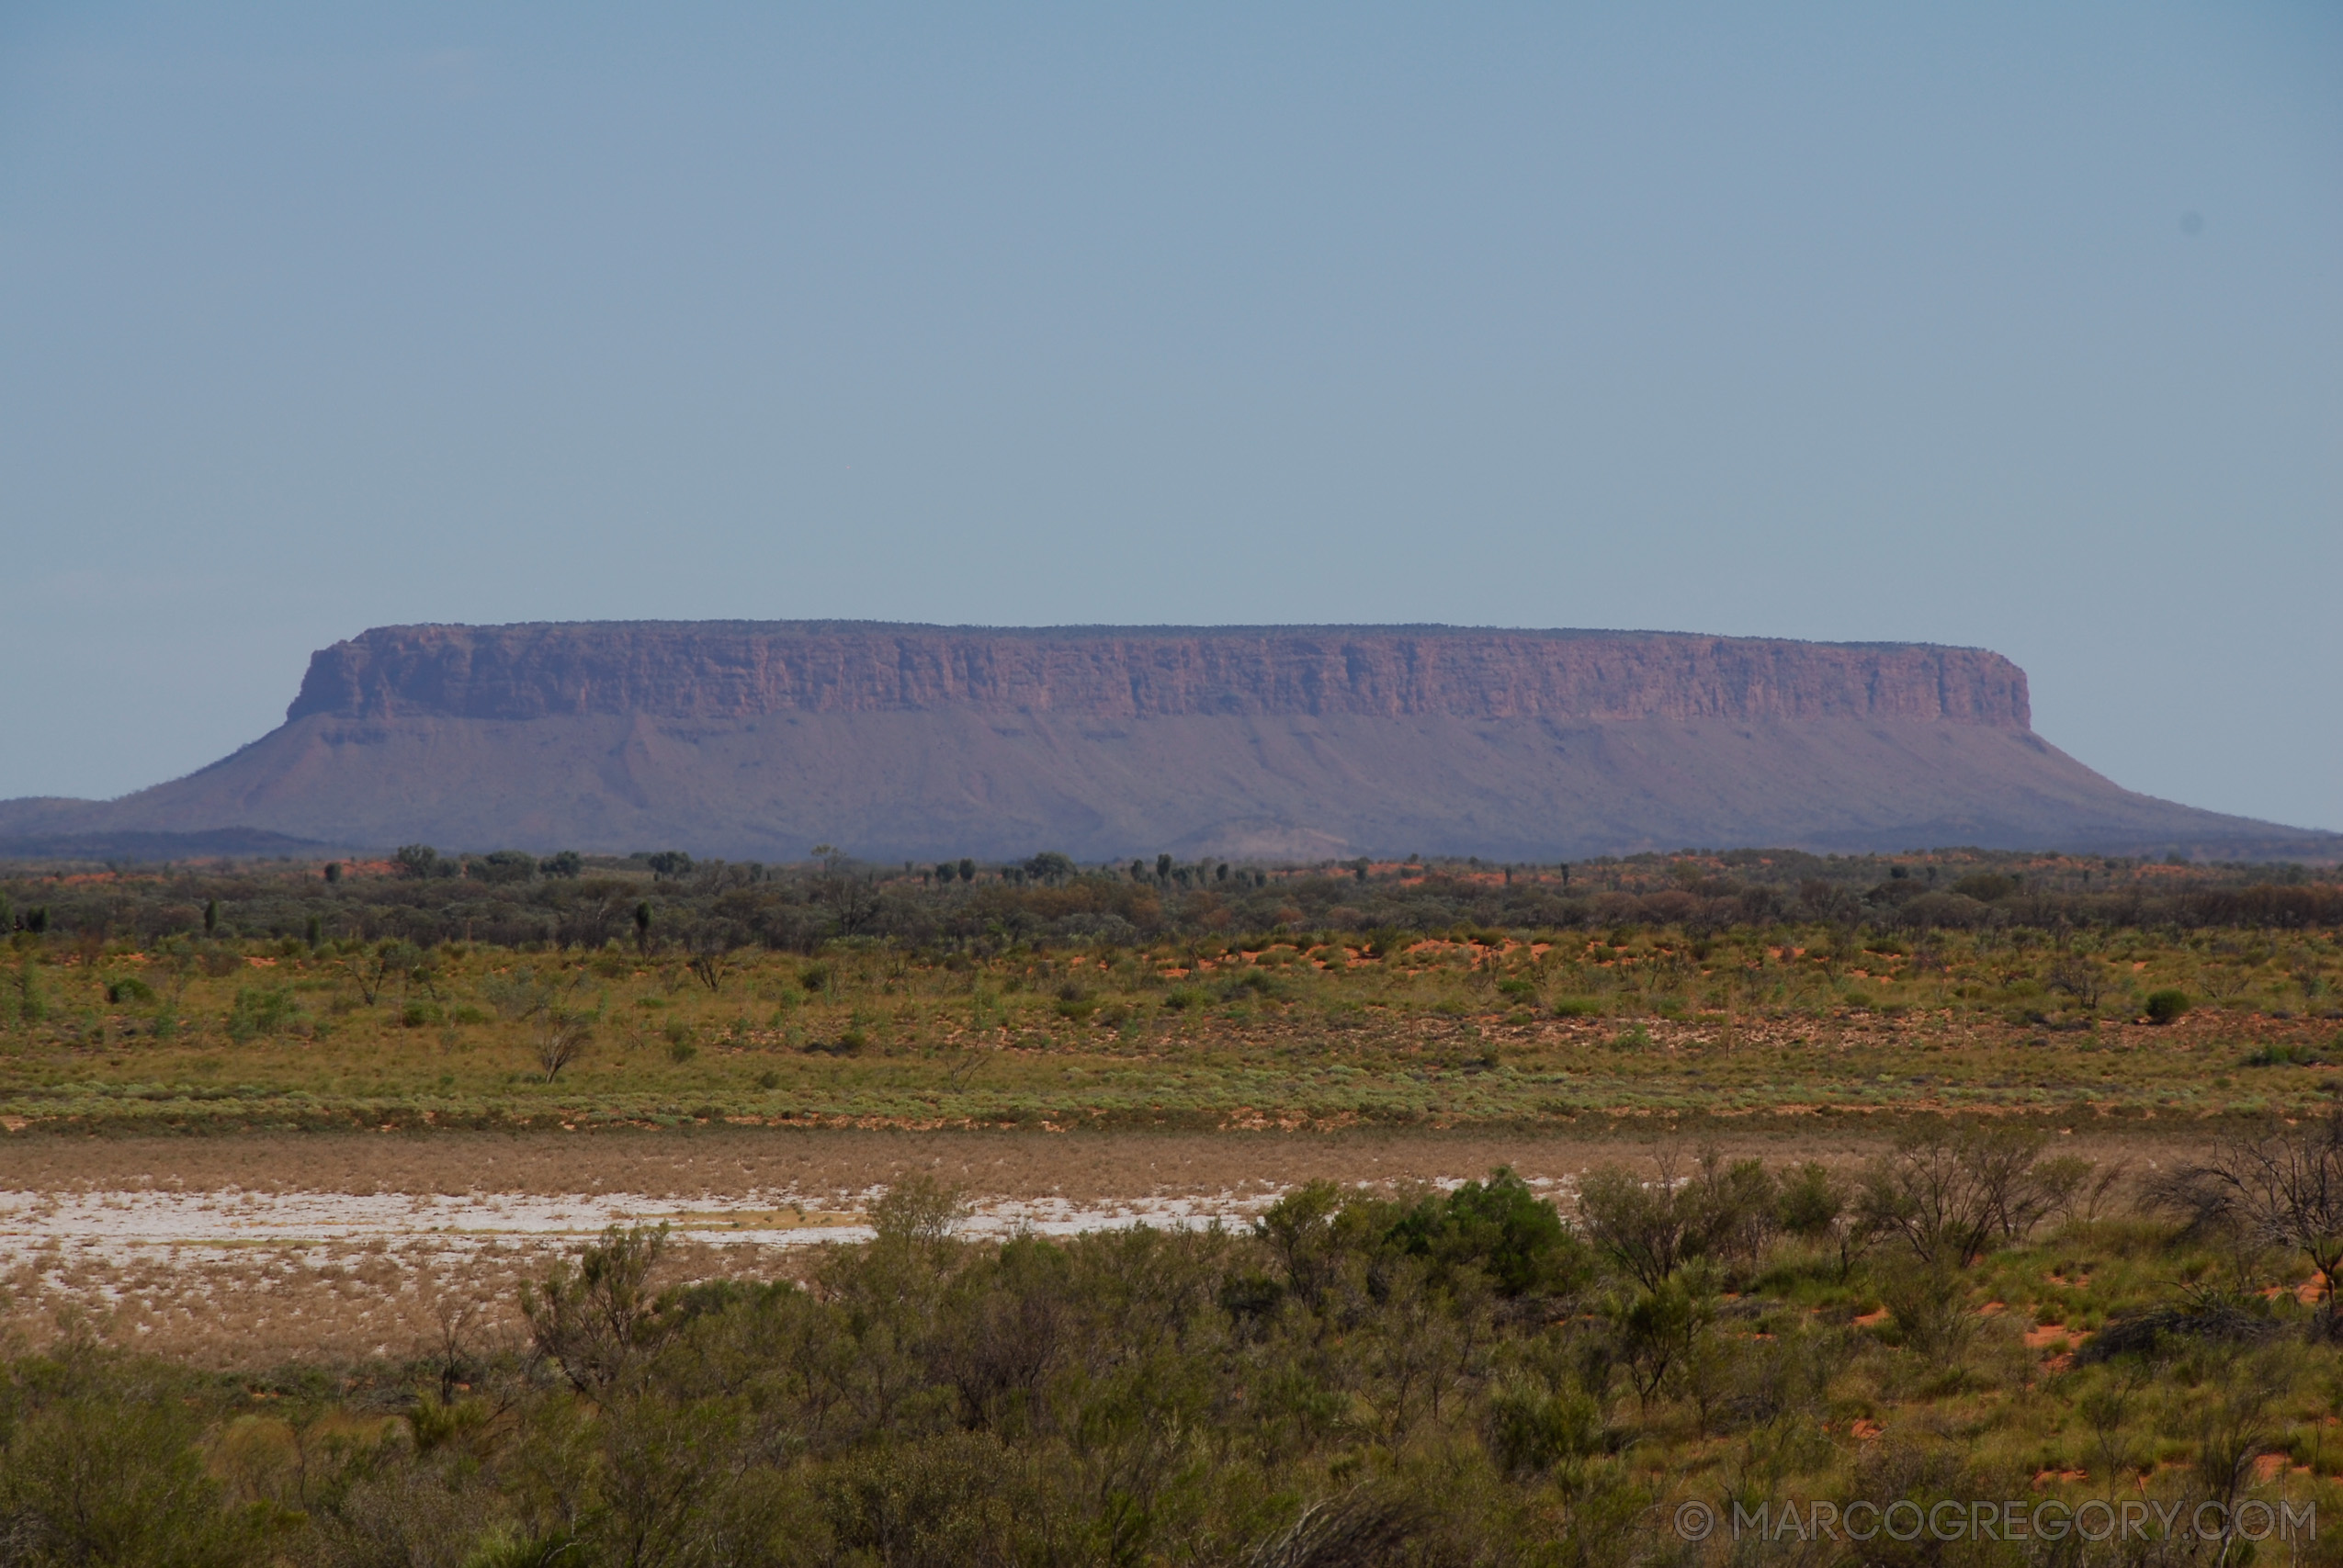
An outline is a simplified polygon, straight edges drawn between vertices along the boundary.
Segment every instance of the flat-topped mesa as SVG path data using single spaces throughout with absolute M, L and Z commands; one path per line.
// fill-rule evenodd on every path
M 286 725 L 197 773 L 114 802 L 0 802 L 0 830 L 153 856 L 155 835 L 274 834 L 339 846 L 625 852 L 659 845 L 726 859 L 791 860 L 826 843 L 874 861 L 1021 858 L 1045 847 L 1098 863 L 1147 854 L 1298 863 L 1406 852 L 1547 862 L 1705 843 L 1868 852 L 1929 844 L 2330 861 L 2343 840 L 2203 812 L 2122 791 L 2031 731 L 2026 676 L 1993 652 L 1910 644 L 1827 644 L 1676 634 L 1402 626 L 979 628 L 839 622 L 664 622 L 377 628 L 316 654 Z
M 1426 626 L 968 628 L 871 623 L 617 622 L 380 627 L 316 653 L 288 717 L 529 719 L 572 715 L 634 715 L 717 721 L 787 713 L 852 714 L 963 708 L 1124 719 L 1188 716 L 1435 716 L 1494 719 L 1863 719 L 1952 723 L 2023 731 L 2031 727 L 2026 676 L 2012 661 L 1987 650 L 1912 644 L 1832 644 L 1678 634 L 1477 629 Z

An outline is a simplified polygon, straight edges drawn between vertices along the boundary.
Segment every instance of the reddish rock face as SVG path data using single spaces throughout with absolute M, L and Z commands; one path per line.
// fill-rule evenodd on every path
M 860 623 L 615 623 L 379 628 L 316 654 L 285 726 L 198 773 L 113 802 L 0 801 L 0 835 L 273 833 L 338 845 L 619 851 L 666 845 L 733 859 L 793 859 L 825 842 L 878 860 L 1020 856 L 1047 847 L 1090 861 L 1171 852 L 1298 861 L 1414 852 L 1544 861 L 1694 844 L 1860 851 L 1952 844 L 2329 859 L 2337 840 L 2190 809 L 2123 791 L 2032 733 L 2024 673 L 1990 651 L 1912 645 L 1836 645 L 1669 634 L 1387 627 L 978 629 Z
M 2031 724 L 2025 675 L 2011 661 L 1987 650 L 1898 644 L 1825 644 L 1665 634 L 1399 627 L 982 629 L 843 623 L 605 623 L 379 628 L 316 653 L 289 717 L 516 719 L 609 714 L 711 720 L 787 714 L 864 714 L 963 709 L 1119 720 L 1187 716 L 1360 716 L 1594 721 L 1875 719 L 1964 724 L 2023 732 Z

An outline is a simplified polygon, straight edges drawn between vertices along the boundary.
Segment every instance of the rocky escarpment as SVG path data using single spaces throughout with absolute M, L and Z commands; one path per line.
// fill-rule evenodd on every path
M 284 726 L 208 769 L 112 803 L 0 802 L 0 840 L 251 831 L 350 846 L 630 850 L 668 847 L 741 858 L 796 858 L 823 841 L 877 859 L 1020 855 L 1048 846 L 1091 860 L 1168 851 L 1285 859 L 1405 852 L 1547 860 L 1692 845 L 1773 845 L 1856 851 L 1958 844 L 2333 860 L 2343 840 L 2191 809 L 2122 790 L 2032 732 L 2024 672 L 1990 651 L 1912 645 L 1835 645 L 1668 634 L 1384 627 L 982 629 L 850 623 L 619 623 L 379 628 L 317 653 Z
M 288 716 L 534 719 L 559 716 L 633 715 L 695 719 L 748 718 L 786 713 L 859 714 L 963 708 L 1121 720 L 1193 716 L 1445 716 L 1482 719 L 1885 719 L 2028 728 L 2024 672 L 1988 650 L 1913 645 L 1839 645 L 1665 634 L 1516 631 L 1426 627 L 1005 629 L 822 623 L 613 623 L 379 627 L 317 653 Z

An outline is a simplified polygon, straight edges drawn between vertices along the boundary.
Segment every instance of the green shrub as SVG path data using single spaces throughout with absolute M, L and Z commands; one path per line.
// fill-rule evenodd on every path
M 1426 1197 L 1407 1212 L 1387 1234 L 1402 1251 L 1431 1259 L 1443 1271 L 1467 1265 L 1477 1268 L 1503 1296 L 1555 1292 L 1586 1281 L 1591 1275 L 1591 1260 L 1584 1245 L 1565 1226 L 1557 1211 L 1509 1168 L 1500 1167 L 1487 1182 L 1468 1181 L 1443 1197 Z
M 2174 1021 L 2190 1010 L 2190 999 L 2185 992 L 2177 988 L 2165 988 L 2153 992 L 2146 998 L 2144 1010 L 2150 1021 L 2159 1025 Z
M 525 883 L 538 875 L 538 862 L 534 856 L 521 851 L 501 850 L 464 862 L 464 873 L 470 879 L 499 885 Z
M 1256 967 L 1249 967 L 1223 986 L 1221 992 L 1223 1000 L 1243 1000 L 1249 996 L 1274 998 L 1280 994 L 1276 984 L 1270 973 Z
M 1500 1386 L 1491 1393 L 1483 1423 L 1484 1439 L 1499 1469 L 1513 1476 L 1540 1475 L 1565 1460 L 1584 1458 L 1602 1451 L 1603 1437 L 1600 1410 L 1593 1400 L 1577 1389 L 1558 1393 L 1521 1382 Z
M 1554 1002 L 1550 1011 L 1558 1018 L 1599 1017 L 1602 1010 L 1602 1003 L 1592 999 L 1580 998 L 1563 998 Z
M 1781 1185 L 1777 1201 L 1777 1218 L 1783 1230 L 1808 1240 L 1828 1234 L 1846 1207 L 1847 1192 L 1828 1168 L 1818 1162 L 1807 1161 L 1787 1174 Z
M 277 1555 L 266 1546 L 270 1510 L 232 1506 L 207 1469 L 201 1439 L 200 1382 L 191 1375 L 71 1344 L 58 1359 L 34 1359 L 14 1364 L 0 1393 L 0 1520 L 6 1524 L 0 1561 L 25 1564 L 112 1563 L 203 1568 L 271 1561 Z
M 1968 1290 L 1962 1271 L 1946 1261 L 1932 1263 L 1907 1261 L 1884 1271 L 1880 1282 L 1881 1297 L 1903 1345 L 1934 1362 L 1957 1360 L 1975 1333 L 1978 1321 L 1967 1307 Z
M 281 987 L 238 987 L 226 1024 L 231 1038 L 242 1043 L 256 1035 L 275 1035 L 292 1021 L 296 1010 L 292 996 Z

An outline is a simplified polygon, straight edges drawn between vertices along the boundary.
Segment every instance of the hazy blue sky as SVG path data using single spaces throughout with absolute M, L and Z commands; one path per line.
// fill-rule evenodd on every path
M 1448 621 L 1985 644 L 2028 668 L 2041 732 L 2128 786 L 2223 809 L 2343 829 L 2343 8 L 2331 4 L 1421 6 L 153 6 L 16 1 L 0 27 L 0 794 L 116 794 L 193 769 L 278 723 L 311 649 L 377 623 L 602 617 L 845 616 L 977 622 Z

